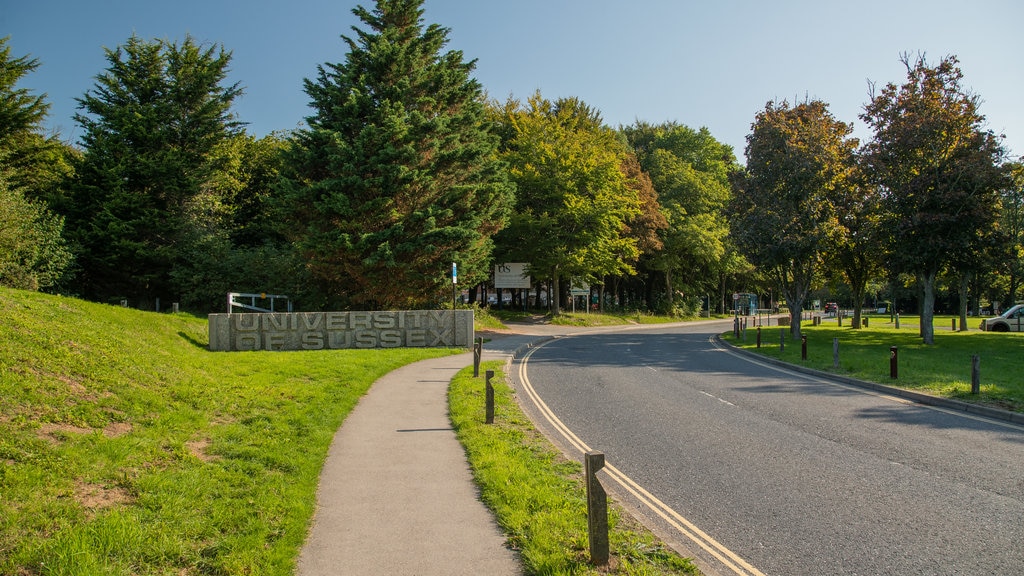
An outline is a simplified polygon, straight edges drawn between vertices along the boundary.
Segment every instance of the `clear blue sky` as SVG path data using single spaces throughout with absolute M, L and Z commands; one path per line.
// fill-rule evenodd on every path
M 1006 136 L 1005 145 L 1015 156 L 1024 155 L 1024 3 L 1019 0 L 860 0 L 856 1 L 800 0 L 520 0 L 511 3 L 488 0 L 425 0 L 425 20 L 451 29 L 448 48 L 462 50 L 467 59 L 477 59 L 476 77 L 492 98 L 525 98 L 539 89 L 546 98 L 576 96 L 601 112 L 605 122 L 615 127 L 641 120 L 656 123 L 673 120 L 695 128 L 706 126 L 717 139 L 732 146 L 741 162 L 750 122 L 768 100 L 815 98 L 828 102 L 837 119 L 855 123 L 857 137 L 870 137 L 857 117 L 868 98 L 868 83 L 902 82 L 905 71 L 899 61 L 901 52 L 924 52 L 931 63 L 950 53 L 959 56 L 966 86 L 981 97 L 989 128 Z M 222 44 L 233 53 L 231 80 L 240 82 L 245 90 L 234 110 L 255 136 L 297 127 L 310 112 L 301 81 L 315 77 L 317 64 L 344 61 L 346 46 L 339 37 L 359 23 L 350 11 L 358 3 L 372 9 L 373 1 L 323 0 L 176 0 L 0 0 L 0 36 L 9 35 L 13 55 L 38 57 L 42 66 L 19 85 L 44 94 L 52 105 L 48 126 L 73 141 L 81 134 L 72 119 L 76 98 L 93 88 L 95 76 L 106 70 L 102 47 L 114 48 L 134 33 L 143 38 L 181 40 L 188 33 L 201 42 Z

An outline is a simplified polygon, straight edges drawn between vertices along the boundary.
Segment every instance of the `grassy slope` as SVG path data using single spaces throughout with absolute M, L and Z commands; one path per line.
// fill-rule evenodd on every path
M 405 363 L 450 352 L 442 350 L 208 353 L 206 320 L 184 315 L 161 315 L 0 288 L 0 574 L 291 574 L 313 510 L 318 475 L 334 432 L 365 390 L 379 376 Z

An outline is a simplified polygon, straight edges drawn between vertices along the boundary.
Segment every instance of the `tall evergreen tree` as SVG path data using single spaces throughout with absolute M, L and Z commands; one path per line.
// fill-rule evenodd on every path
M 84 151 L 68 222 L 78 247 L 83 296 L 102 300 L 129 298 L 143 304 L 160 297 L 179 298 L 170 275 L 175 268 L 186 264 L 182 247 L 205 229 L 204 223 L 195 220 L 207 213 L 199 206 L 208 201 L 208 184 L 218 169 L 216 147 L 239 129 L 229 109 L 241 90 L 237 84 L 225 85 L 230 55 L 221 47 L 197 45 L 190 36 L 184 42 L 148 41 L 132 36 L 123 46 L 105 52 L 110 67 L 96 78 L 96 86 L 77 101 L 81 111 L 75 118 L 85 131 L 81 141 Z
M 464 62 L 461 51 L 442 52 L 450 30 L 435 24 L 423 27 L 421 0 L 379 0 L 372 12 L 359 5 L 353 12 L 367 28 L 353 27 L 355 38 L 343 37 L 349 49 L 344 62 L 321 65 L 317 79 L 304 82 L 315 113 L 307 119 L 308 129 L 299 132 L 286 164 L 293 172 L 281 180 L 281 198 L 289 211 L 289 226 L 332 304 L 363 308 L 395 308 L 436 304 L 445 293 L 451 261 L 459 264 L 459 281 L 471 284 L 488 276 L 492 237 L 505 223 L 513 190 L 497 157 L 497 139 L 488 125 L 481 85 L 471 76 L 476 61 Z
M 0 284 L 25 289 L 50 288 L 59 281 L 71 259 L 62 234 L 64 219 L 51 213 L 44 200 L 52 196 L 56 187 L 70 171 L 65 147 L 54 138 L 48 138 L 39 133 L 49 107 L 43 95 L 33 95 L 30 90 L 17 86 L 23 77 L 38 68 L 39 62 L 26 56 L 12 57 L 7 37 L 0 38 Z

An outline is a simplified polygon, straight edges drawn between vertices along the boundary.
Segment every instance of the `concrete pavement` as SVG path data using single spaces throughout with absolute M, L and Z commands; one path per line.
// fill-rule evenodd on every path
M 377 380 L 337 431 L 322 471 L 313 525 L 300 556 L 297 573 L 301 576 L 386 575 L 446 576 L 488 574 L 498 576 L 523 574 L 517 554 L 509 548 L 491 513 L 481 501 L 463 450 L 449 422 L 446 395 L 450 379 L 461 369 L 473 363 L 471 352 L 418 362 L 394 371 Z M 541 334 L 500 334 L 484 346 L 484 360 L 507 358 L 545 337 Z

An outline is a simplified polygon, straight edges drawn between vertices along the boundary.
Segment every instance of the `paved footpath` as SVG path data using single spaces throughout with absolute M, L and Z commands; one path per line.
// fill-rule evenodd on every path
M 462 368 L 473 365 L 471 352 L 418 362 L 396 370 L 378 380 L 345 420 L 335 437 L 322 471 L 313 526 L 299 559 L 298 576 L 387 575 L 445 576 L 486 574 L 495 576 L 523 574 L 517 554 L 509 549 L 491 513 L 480 500 L 466 457 L 448 419 L 447 390 L 451 378 Z M 503 352 L 485 352 L 485 360 L 506 357 Z M 508 339 L 517 345 L 520 337 Z

